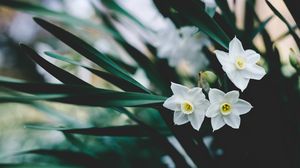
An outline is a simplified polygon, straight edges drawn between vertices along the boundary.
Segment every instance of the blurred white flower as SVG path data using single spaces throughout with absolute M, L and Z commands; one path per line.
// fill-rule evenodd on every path
M 196 27 L 187 26 L 177 29 L 174 24 L 170 19 L 166 19 L 167 25 L 163 30 L 159 31 L 153 45 L 157 47 L 157 53 L 158 57 L 163 58 L 167 58 L 169 65 L 173 67 L 177 67 L 180 63 L 184 62 L 189 65 L 193 72 L 197 73 L 202 70 L 208 65 L 208 61 L 204 54 L 201 51 L 204 45 L 209 45 L 210 43 L 207 37 L 200 33 Z
M 9 27 L 8 33 L 11 38 L 17 42 L 27 43 L 31 43 L 35 38 L 38 31 L 38 26 L 33 22 L 32 17 L 31 15 L 22 13 L 17 13 L 15 17 L 13 19 Z
M 136 26 L 134 33 L 137 33 L 141 39 L 153 45 L 157 48 L 159 58 L 166 58 L 170 66 L 183 68 L 188 73 L 193 75 L 197 74 L 200 70 L 204 70 L 208 64 L 208 60 L 205 56 L 201 51 L 202 47 L 205 45 L 210 45 L 209 39 L 203 34 L 197 32 L 197 28 L 188 26 L 177 29 L 173 22 L 169 19 L 164 18 L 157 9 L 154 4 L 152 0 L 117 0 L 120 4 L 147 27 L 154 31 L 148 31 L 144 29 L 139 30 Z M 127 24 L 126 28 L 130 31 L 122 34 L 128 35 L 132 32 L 133 26 L 132 28 Z
M 158 31 L 165 27 L 166 23 L 164 18 L 158 10 L 153 2 L 153 0 L 117 0 L 118 4 L 119 4 L 130 13 L 145 25 L 145 26 L 150 28 L 155 31 Z
M 209 94 L 209 100 L 211 104 L 210 105 L 206 113 L 207 117 L 211 118 L 211 123 L 213 130 L 214 131 L 219 129 L 225 125 L 226 124 L 233 128 L 238 129 L 241 121 L 240 116 L 247 113 L 251 110 L 252 106 L 252 105 L 246 101 L 241 99 L 239 99 L 239 92 L 237 91 L 231 91 L 225 94 L 225 93 L 220 90 L 216 89 L 210 89 Z
M 181 125 L 190 122 L 193 128 L 197 130 L 199 130 L 205 117 L 205 113 L 209 105 L 209 101 L 206 99 L 204 94 L 203 93 L 201 88 L 197 87 L 190 89 L 186 87 L 179 84 L 173 83 L 171 83 L 171 89 L 173 93 L 173 95 L 166 100 L 163 105 L 164 107 L 174 111 L 174 123 L 177 125 Z
M 91 1 L 75 0 L 65 0 L 64 2 L 66 10 L 65 8 L 65 10 L 67 13 L 73 16 L 83 19 L 87 19 L 92 17 L 95 13 L 93 8 L 90 2 Z
M 237 87 L 242 91 L 246 88 L 248 84 L 250 79 L 260 80 L 266 73 L 266 71 L 261 67 L 256 64 L 260 59 L 260 55 L 253 50 L 248 49 L 244 50 L 242 45 L 240 41 L 239 41 L 235 36 L 231 42 L 230 41 L 229 48 L 229 53 L 217 50 L 215 52 L 218 60 L 222 66 L 223 69 L 226 73 L 229 78 L 234 84 Z

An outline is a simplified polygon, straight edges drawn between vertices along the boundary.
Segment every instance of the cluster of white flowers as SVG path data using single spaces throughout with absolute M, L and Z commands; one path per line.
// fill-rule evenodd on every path
M 232 91 L 225 94 L 225 93 L 220 90 L 216 89 L 210 89 L 209 94 L 209 102 L 205 97 L 204 93 L 202 92 L 202 88 L 197 87 L 190 89 L 184 86 L 178 84 L 172 83 L 171 87 L 173 95 L 164 102 L 163 106 L 169 109 L 174 111 L 174 123 L 177 125 L 181 125 L 190 122 L 194 129 L 199 130 L 205 117 L 206 116 L 211 118 L 211 124 L 214 131 L 221 128 L 226 124 L 236 129 L 240 127 L 240 119 L 239 115 L 245 114 L 251 110 L 252 106 L 251 104 L 239 98 L 239 91 Z
M 202 50 L 203 47 L 211 43 L 205 35 L 198 32 L 198 28 L 190 26 L 185 26 L 178 29 L 171 20 L 167 18 L 165 21 L 167 23 L 165 28 L 159 31 L 154 42 L 155 47 L 156 46 L 157 50 L 157 54 L 159 58 L 167 58 L 168 62 L 171 67 L 177 67 L 180 63 L 185 62 L 191 68 L 193 68 L 192 72 L 198 72 L 206 67 L 209 63 Z
M 174 123 L 177 125 L 185 124 L 189 121 L 194 129 L 199 130 L 205 117 L 211 118 L 211 124 L 214 131 L 219 129 L 226 124 L 233 128 L 238 129 L 241 121 L 240 116 L 247 113 L 252 109 L 252 105 L 246 101 L 239 98 L 239 92 L 235 90 L 225 93 L 220 90 L 215 88 L 211 88 L 208 93 L 208 101 L 205 97 L 204 93 L 202 92 L 202 88 L 197 87 L 190 89 L 184 86 L 178 84 L 172 83 L 171 88 L 173 95 L 165 101 L 163 105 L 164 107 L 174 111 Z M 216 53 L 218 59 L 229 78 L 237 87 L 243 91 L 247 86 L 250 79 L 260 80 L 266 73 L 264 69 L 256 64 L 260 58 L 259 54 L 252 50 L 244 50 L 240 41 L 236 37 L 229 43 L 229 53 L 217 50 Z

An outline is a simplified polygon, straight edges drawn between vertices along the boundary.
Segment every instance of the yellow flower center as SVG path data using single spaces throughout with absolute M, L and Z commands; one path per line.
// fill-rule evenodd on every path
M 240 70 L 244 69 L 246 65 L 246 61 L 243 57 L 239 56 L 238 56 L 235 62 L 235 64 L 236 68 Z
M 220 110 L 223 115 L 227 115 L 231 113 L 232 106 L 230 105 L 232 104 L 227 103 L 223 103 L 222 105 L 221 103 Z
M 188 101 L 184 101 L 181 105 L 181 111 L 186 114 L 190 114 L 193 113 L 194 109 L 193 104 L 192 103 Z

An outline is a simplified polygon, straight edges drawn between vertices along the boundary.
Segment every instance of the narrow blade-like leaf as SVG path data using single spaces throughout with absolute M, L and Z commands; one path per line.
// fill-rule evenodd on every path
M 84 85 L 91 86 L 91 85 L 84 81 L 80 79 L 68 72 L 59 68 L 52 64 L 47 61 L 34 51 L 34 50 L 27 46 L 23 44 L 20 44 L 21 49 L 25 52 L 26 56 L 27 55 L 38 64 L 43 68 L 49 73 L 62 82 L 67 84 L 80 85 Z
M 164 102 L 166 98 L 165 97 L 149 94 L 133 92 L 121 92 L 91 87 L 80 86 L 72 85 L 58 84 L 36 83 L 31 83 L 13 82 L 9 81 L 1 80 L 0 85 L 9 88 L 27 93 L 36 94 L 40 95 L 26 96 L 28 95 L 23 96 L 7 97 L 0 97 L 0 102 L 10 102 L 8 101 L 17 102 L 24 102 L 42 100 L 47 100 L 65 103 L 79 105 L 99 106 L 104 107 L 120 107 L 143 106 L 148 106 L 154 104 L 159 104 Z
M 63 42 L 72 48 L 79 53 L 92 61 L 97 64 L 104 69 L 113 74 L 125 80 L 142 89 L 146 92 L 150 92 L 147 89 L 131 77 L 125 70 L 121 68 L 116 64 L 108 57 L 105 55 L 101 53 L 90 45 L 78 37 L 59 27 L 42 19 L 38 18 L 34 18 L 35 22 L 55 36 Z
M 68 134 L 79 134 L 84 135 L 103 136 L 128 136 L 141 137 L 145 137 L 149 136 L 147 132 L 140 126 L 136 125 L 116 126 L 99 128 L 95 127 L 87 128 L 68 128 L 52 127 L 46 126 L 30 125 L 26 125 L 25 128 L 44 130 L 54 130 L 61 131 Z
M 133 85 L 127 81 L 112 74 L 102 71 L 96 69 L 83 65 L 80 63 L 61 55 L 54 53 L 49 52 L 45 52 L 45 54 L 51 57 L 68 63 L 82 67 L 86 69 L 92 73 L 105 80 L 116 86 L 125 91 L 143 92 L 144 91 L 134 85 Z

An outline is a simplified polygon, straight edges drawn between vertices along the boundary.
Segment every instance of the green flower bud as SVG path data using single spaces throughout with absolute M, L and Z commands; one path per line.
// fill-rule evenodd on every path
M 203 88 L 207 93 L 210 87 L 210 85 L 212 85 L 216 82 L 217 78 L 217 77 L 213 72 L 209 71 L 203 71 L 205 72 L 200 72 L 199 75 L 198 86 L 202 88 Z

